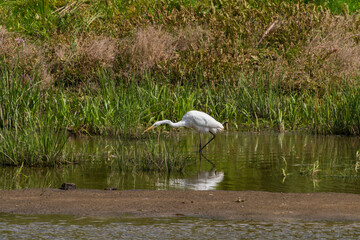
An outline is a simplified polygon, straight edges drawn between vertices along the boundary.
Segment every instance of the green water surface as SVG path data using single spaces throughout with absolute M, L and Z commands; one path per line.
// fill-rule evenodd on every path
M 65 158 L 75 159 L 76 163 L 53 168 L 26 168 L 0 167 L 0 189 L 7 189 L 60 187 L 63 182 L 75 183 L 77 188 L 100 189 L 115 187 L 119 189 L 183 189 L 206 190 L 210 189 L 227 190 L 259 190 L 275 192 L 337 192 L 360 193 L 360 181 L 356 153 L 360 148 L 360 139 L 356 137 L 332 136 L 320 136 L 297 133 L 261 133 L 227 132 L 219 134 L 212 143 L 205 148 L 202 155 L 198 155 L 198 133 L 186 130 L 179 133 L 152 135 L 146 136 L 142 139 L 124 140 L 116 138 L 86 137 L 70 138 L 66 147 Z M 149 151 L 153 156 L 165 157 L 175 161 L 179 160 L 186 161 L 187 167 L 181 172 L 122 170 L 114 154 L 122 154 L 122 159 L 150 156 Z M 203 143 L 211 136 L 202 136 Z

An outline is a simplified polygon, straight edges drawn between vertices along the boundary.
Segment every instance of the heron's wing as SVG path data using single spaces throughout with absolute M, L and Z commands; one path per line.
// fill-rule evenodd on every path
M 210 123 L 212 123 L 211 119 L 200 115 L 194 115 L 193 117 L 193 121 L 197 126 L 206 127 L 212 127 L 209 125 L 213 125 Z
M 223 127 L 222 124 L 217 121 L 213 118 L 207 114 L 202 112 L 196 111 L 190 111 L 192 112 L 188 112 L 184 117 L 185 119 L 183 120 L 188 121 L 189 121 L 194 128 L 198 127 L 213 128 L 221 128 Z

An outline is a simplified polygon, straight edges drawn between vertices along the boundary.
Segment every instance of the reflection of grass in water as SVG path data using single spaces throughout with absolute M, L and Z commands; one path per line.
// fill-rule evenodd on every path
M 17 167 L 4 167 L 0 169 L 0 189 L 15 189 L 30 188 L 28 187 L 35 188 L 42 188 L 57 187 L 56 184 L 59 178 L 56 171 L 51 171 L 47 168 L 39 168 L 27 167 L 23 166 Z
M 314 180 L 322 178 L 340 177 L 343 178 L 357 177 L 359 176 L 358 172 L 360 164 L 360 154 L 357 152 L 355 165 L 351 159 L 347 162 L 335 163 L 330 161 L 330 163 L 321 163 L 318 159 L 312 163 L 307 164 L 303 163 L 298 165 L 293 166 L 300 166 L 298 171 L 300 175 L 307 176 L 311 177 Z
M 144 147 L 138 147 L 135 145 L 127 145 L 119 143 L 116 146 L 112 146 L 109 157 L 117 166 L 120 170 L 126 172 L 147 171 L 170 172 L 183 172 L 189 163 L 189 157 L 182 154 L 179 150 L 177 145 L 173 145 L 169 146 L 164 142 L 158 143 L 150 142 L 146 142 Z
M 318 185 L 319 180 L 317 178 L 317 173 L 321 171 L 319 168 L 319 162 L 318 160 L 311 164 L 302 164 L 301 163 L 300 168 L 298 171 L 300 175 L 311 177 L 311 179 L 313 183 L 313 187 L 317 189 Z M 284 183 L 286 179 L 287 176 L 292 175 L 292 173 L 289 173 L 288 170 L 287 161 L 285 157 L 282 157 L 284 162 L 284 166 L 282 169 L 282 175 L 283 179 L 282 182 Z
M 314 177 L 316 173 L 320 172 L 321 170 L 319 168 L 320 164 L 319 166 L 319 160 L 318 160 L 313 163 L 314 164 L 306 165 L 307 166 L 302 165 L 299 171 L 301 175 L 305 175 Z
M 357 173 L 360 167 L 360 153 L 359 149 L 356 153 L 356 158 L 355 169 L 356 173 Z

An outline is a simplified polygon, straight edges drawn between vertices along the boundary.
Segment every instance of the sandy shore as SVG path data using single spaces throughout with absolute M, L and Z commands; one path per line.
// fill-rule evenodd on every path
M 332 193 L 312 193 L 308 194 L 290 193 L 275 193 L 256 191 L 192 191 L 188 190 L 166 191 L 135 190 L 130 191 L 82 190 L 37 189 L 25 189 L 23 190 L 0 190 L 0 212 L 19 214 L 65 214 L 87 216 L 153 217 L 176 217 L 183 216 L 222 219 L 251 220 L 279 221 L 304 220 L 320 220 L 335 221 L 360 220 L 360 195 L 354 194 Z

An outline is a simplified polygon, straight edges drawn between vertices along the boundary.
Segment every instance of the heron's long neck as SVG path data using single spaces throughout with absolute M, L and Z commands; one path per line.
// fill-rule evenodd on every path
M 165 120 L 157 122 L 159 123 L 159 125 L 167 124 L 171 126 L 172 127 L 185 127 L 185 122 L 183 121 L 181 121 L 174 123 L 172 121 L 168 120 Z

